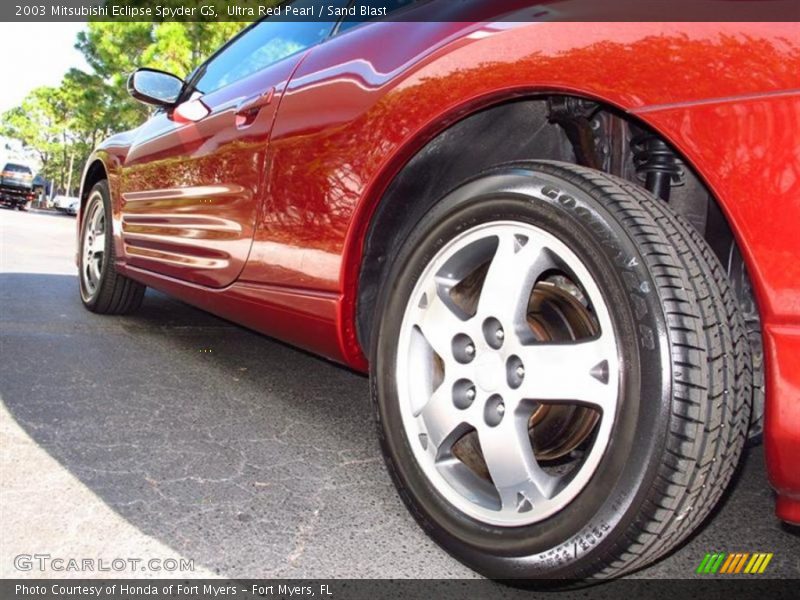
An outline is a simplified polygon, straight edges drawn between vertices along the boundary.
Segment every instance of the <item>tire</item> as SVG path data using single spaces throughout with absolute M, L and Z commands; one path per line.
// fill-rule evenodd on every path
M 502 166 L 480 173 L 434 204 L 406 238 L 381 285 L 370 355 L 370 381 L 380 440 L 388 470 L 404 502 L 424 530 L 449 553 L 483 575 L 500 579 L 586 579 L 615 577 L 643 568 L 672 550 L 697 528 L 715 505 L 736 468 L 746 436 L 752 402 L 750 349 L 738 309 L 722 268 L 702 238 L 665 204 L 631 183 L 585 168 L 552 162 L 528 162 Z
M 752 360 L 753 400 L 747 445 L 751 446 L 760 445 L 763 441 L 765 394 L 764 350 L 762 336 L 762 324 L 751 281 L 739 249 L 735 244 L 731 244 L 727 259 L 726 272 L 734 294 L 738 301 L 739 311 L 743 318 L 745 331 L 749 341 Z
M 85 215 L 80 227 L 79 250 L 79 287 L 81 299 L 85 307 L 92 312 L 100 314 L 119 315 L 128 314 L 138 309 L 142 303 L 146 287 L 118 273 L 116 267 L 114 242 L 111 219 L 105 217 L 112 214 L 108 183 L 104 180 L 97 183 L 89 193 Z M 104 236 L 97 247 L 92 248 L 92 244 L 100 235 Z

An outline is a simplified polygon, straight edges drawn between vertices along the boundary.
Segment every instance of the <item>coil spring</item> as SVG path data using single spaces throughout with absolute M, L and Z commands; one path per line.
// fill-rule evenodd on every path
M 672 183 L 680 181 L 682 174 L 681 166 L 675 154 L 667 144 L 656 136 L 650 133 L 644 133 L 634 137 L 631 141 L 634 165 L 638 174 L 644 177 L 646 188 L 655 195 L 665 200 L 669 199 Z

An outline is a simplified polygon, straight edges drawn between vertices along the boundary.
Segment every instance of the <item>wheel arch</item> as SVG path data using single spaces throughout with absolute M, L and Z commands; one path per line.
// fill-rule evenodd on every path
M 108 170 L 104 161 L 101 156 L 96 153 L 89 158 L 83 177 L 80 194 L 80 208 L 78 218 L 78 224 L 82 222 L 84 216 L 84 212 L 89 193 L 94 186 L 100 181 L 104 179 L 108 179 Z
M 439 198 L 472 173 L 497 163 L 508 134 L 517 123 L 532 122 L 542 125 L 546 122 L 545 106 L 547 94 L 529 90 L 475 100 L 467 107 L 459 107 L 435 118 L 427 128 L 411 139 L 387 162 L 359 203 L 346 239 L 340 279 L 344 291 L 340 317 L 343 342 L 358 367 L 365 369 L 374 310 L 386 258 L 405 238 L 418 220 L 432 204 L 429 197 Z M 528 157 L 566 160 L 569 149 L 564 140 L 542 127 L 523 147 L 533 151 L 536 139 L 548 146 L 532 155 L 505 144 L 510 152 L 504 155 L 510 161 Z M 464 152 L 463 143 L 480 134 L 486 134 L 482 139 L 483 152 Z M 406 195 L 409 201 L 400 202 Z M 432 163 L 436 167 L 430 175 Z
M 570 97 L 593 103 L 629 126 L 645 130 L 667 143 L 703 192 L 714 218 L 702 235 L 718 239 L 719 244 L 711 243 L 717 253 L 728 243 L 742 244 L 743 240 L 725 208 L 723 199 L 717 197 L 699 169 L 677 147 L 675 142 L 648 121 L 646 114 L 636 115 L 603 99 L 571 91 L 561 93 L 550 90 L 511 90 L 503 97 L 490 97 L 472 104 L 467 112 L 462 106 L 455 114 L 441 114 L 429 128 L 411 140 L 392 158 L 388 160 L 358 205 L 345 244 L 341 276 L 343 299 L 340 308 L 341 344 L 347 349 L 351 364 L 364 369 L 371 336 L 377 295 L 386 270 L 386 263 L 424 213 L 433 203 L 470 175 L 501 162 L 536 159 L 558 160 L 583 165 L 563 129 L 549 120 L 547 107 L 548 99 Z M 470 152 L 467 142 L 476 147 Z

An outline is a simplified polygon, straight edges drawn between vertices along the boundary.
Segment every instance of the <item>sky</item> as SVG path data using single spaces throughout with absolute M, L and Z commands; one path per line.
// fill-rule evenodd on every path
M 85 27 L 85 23 L 44 23 L 40 22 L 26 23 L 15 23 L 1 22 L 0 27 L 0 61 L 3 66 L 3 81 L 0 85 L 0 114 L 18 105 L 29 91 L 37 87 L 45 85 L 57 86 L 68 69 L 74 67 L 89 70 L 80 52 L 74 49 L 77 33 Z

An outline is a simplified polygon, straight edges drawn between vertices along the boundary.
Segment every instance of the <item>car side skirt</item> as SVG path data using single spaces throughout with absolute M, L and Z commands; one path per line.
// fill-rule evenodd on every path
M 117 267 L 120 272 L 139 282 L 213 314 L 287 343 L 304 349 L 333 361 L 346 364 L 357 369 L 364 368 L 349 355 L 339 336 L 339 317 L 341 298 L 338 294 L 240 281 L 222 289 L 214 289 L 196 285 L 119 263 Z

